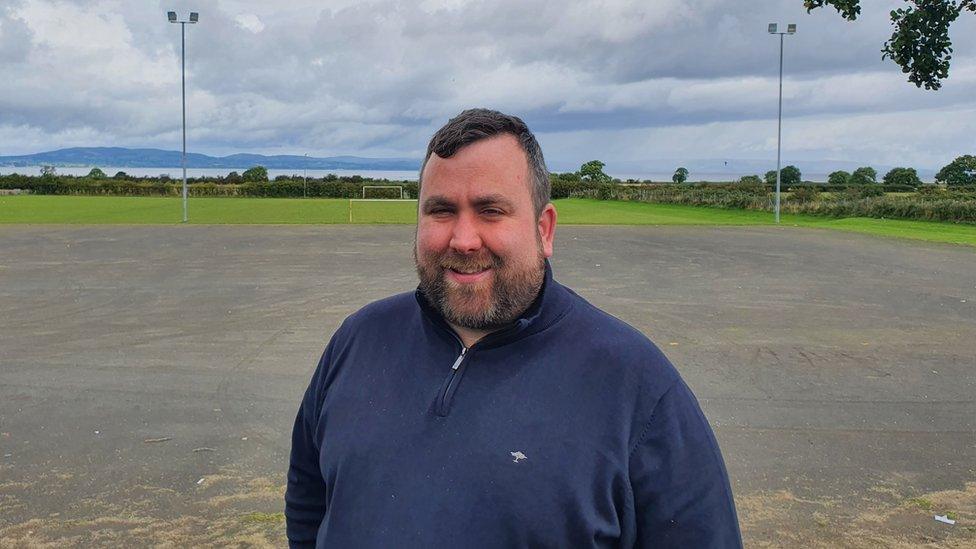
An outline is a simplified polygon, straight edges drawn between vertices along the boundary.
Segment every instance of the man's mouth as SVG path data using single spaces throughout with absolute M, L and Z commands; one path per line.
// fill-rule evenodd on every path
M 479 267 L 471 268 L 467 267 L 465 268 L 446 268 L 447 277 L 459 283 L 466 284 L 477 282 L 485 278 L 491 270 L 490 267 Z

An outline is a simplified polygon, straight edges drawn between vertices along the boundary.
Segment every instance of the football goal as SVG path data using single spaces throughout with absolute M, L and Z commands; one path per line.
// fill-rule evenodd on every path
M 408 198 L 403 185 L 364 185 L 362 192 L 362 198 L 349 199 L 348 218 L 348 223 L 413 223 L 416 219 L 416 206 L 417 200 Z

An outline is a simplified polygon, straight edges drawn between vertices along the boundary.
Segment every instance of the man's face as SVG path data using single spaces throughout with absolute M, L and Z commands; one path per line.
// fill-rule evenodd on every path
M 527 158 L 514 136 L 506 134 L 479 141 L 462 149 L 449 159 L 432 154 L 424 168 L 419 204 L 415 257 L 421 290 L 451 324 L 474 330 L 493 330 L 513 322 L 535 299 L 544 277 L 544 259 L 551 256 L 556 212 L 550 203 L 537 218 L 532 203 Z

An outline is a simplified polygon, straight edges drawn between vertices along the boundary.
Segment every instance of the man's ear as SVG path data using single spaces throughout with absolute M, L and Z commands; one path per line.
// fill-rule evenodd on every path
M 538 220 L 538 228 L 541 239 L 544 257 L 548 258 L 553 255 L 553 245 L 555 229 L 557 221 L 557 213 L 553 203 L 548 203 L 545 207 Z

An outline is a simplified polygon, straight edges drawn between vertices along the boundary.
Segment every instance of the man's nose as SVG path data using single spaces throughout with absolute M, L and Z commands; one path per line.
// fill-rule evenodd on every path
M 469 215 L 461 214 L 454 225 L 450 243 L 451 248 L 460 253 L 469 253 L 479 250 L 482 246 L 482 241 L 474 219 Z

